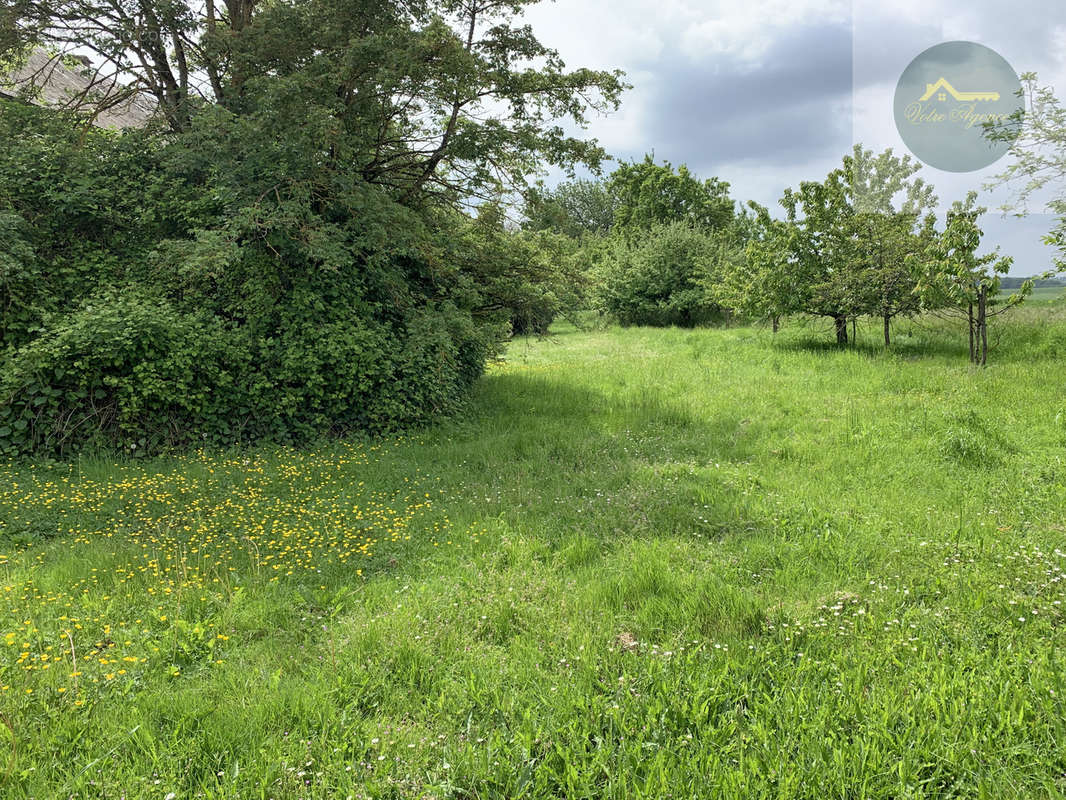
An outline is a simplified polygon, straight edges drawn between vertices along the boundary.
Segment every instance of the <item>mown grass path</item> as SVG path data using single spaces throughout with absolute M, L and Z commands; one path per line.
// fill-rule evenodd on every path
M 302 452 L 273 448 L 145 462 L 11 465 L 0 468 L 0 796 L 132 798 L 1053 797 L 1066 792 L 1062 657 L 1066 563 L 1066 323 L 1053 303 L 1023 313 L 1002 332 L 988 370 L 972 370 L 960 345 L 930 323 L 898 327 L 894 352 L 822 347 L 820 330 L 789 328 L 774 341 L 764 329 L 563 331 L 548 341 L 516 341 L 482 382 L 465 420 L 386 442 L 338 442 Z

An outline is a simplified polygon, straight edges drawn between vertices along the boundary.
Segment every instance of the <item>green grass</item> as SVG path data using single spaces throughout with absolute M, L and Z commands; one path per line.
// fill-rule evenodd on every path
M 996 329 L 989 368 L 970 368 L 962 336 L 931 320 L 896 325 L 894 349 L 882 353 L 875 324 L 847 351 L 831 347 L 827 326 L 790 324 L 775 340 L 766 329 L 561 331 L 549 341 L 519 340 L 481 383 L 464 420 L 386 442 L 338 442 L 305 452 L 274 448 L 146 462 L 7 465 L 0 472 L 0 788 L 3 798 L 144 798 L 1058 797 L 1066 793 L 1065 643 L 1066 375 L 1066 319 L 1062 306 L 1022 307 Z
M 1033 289 L 1026 302 L 1030 304 L 1043 304 L 1055 302 L 1061 303 L 1063 298 L 1066 293 L 1066 288 L 1062 287 L 1041 287 Z M 1003 290 L 1000 294 L 1001 298 L 1005 299 L 1013 294 L 1013 290 Z

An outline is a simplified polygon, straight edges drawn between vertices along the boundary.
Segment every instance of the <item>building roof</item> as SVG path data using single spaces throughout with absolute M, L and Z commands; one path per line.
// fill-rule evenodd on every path
M 22 67 L 0 80 L 0 95 L 9 98 L 27 98 L 38 105 L 53 107 L 70 107 L 78 103 L 79 98 L 85 97 L 93 108 L 105 106 L 94 118 L 93 122 L 96 126 L 119 129 L 144 126 L 154 114 L 154 107 L 143 95 L 137 94 L 127 97 L 128 88 L 95 72 L 86 59 L 84 69 L 70 65 L 72 60 L 37 49 L 27 59 Z

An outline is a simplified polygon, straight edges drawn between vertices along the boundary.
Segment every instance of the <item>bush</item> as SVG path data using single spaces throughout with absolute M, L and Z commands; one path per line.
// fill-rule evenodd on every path
M 509 231 L 504 228 L 502 210 L 492 204 L 481 207 L 477 220 L 461 220 L 456 227 L 462 232 L 454 256 L 463 273 L 474 278 L 480 287 L 483 309 L 497 311 L 509 321 L 511 335 L 546 334 L 552 322 L 559 316 L 572 316 L 584 306 L 587 280 L 583 269 L 582 246 L 569 236 L 549 231 Z
M 700 231 L 679 223 L 654 227 L 638 238 L 628 239 L 616 238 L 614 246 L 598 270 L 594 302 L 597 310 L 615 317 L 622 325 L 680 326 L 690 327 L 711 322 L 721 317 L 722 311 L 712 298 L 710 291 L 722 250 L 720 235 Z
M 220 445 L 268 437 L 276 441 L 302 442 L 326 432 L 379 431 L 423 422 L 457 409 L 495 342 L 452 306 L 428 308 L 411 318 L 401 330 L 370 323 L 356 312 L 289 325 L 275 337 L 252 336 L 248 328 L 225 323 L 207 313 L 183 313 L 166 300 L 133 293 L 110 295 L 88 302 L 72 314 L 57 316 L 44 332 L 10 357 L 0 384 L 0 452 L 8 454 L 31 452 L 62 456 L 87 446 L 120 450 L 136 455 L 203 443 Z
M 31 340 L 36 329 L 49 314 L 71 312 L 92 293 L 126 284 L 131 269 L 143 263 L 160 239 L 187 235 L 191 224 L 216 214 L 220 210 L 212 192 L 205 192 L 161 168 L 160 152 L 142 131 L 120 134 L 76 124 L 68 115 L 18 102 L 0 100 L 0 310 L 0 345 L 19 347 Z
M 229 117 L 206 114 L 186 137 L 153 142 L 144 132 L 117 134 L 88 130 L 83 138 L 57 114 L 18 106 L 1 126 L 42 120 L 23 150 L 0 142 L 0 350 L 5 360 L 0 386 L 0 452 L 65 455 L 87 446 L 146 453 L 204 443 L 222 445 L 263 439 L 296 443 L 328 433 L 380 431 L 416 425 L 456 410 L 503 337 L 511 308 L 496 297 L 519 296 L 529 280 L 513 273 L 512 233 L 489 237 L 461 213 L 406 207 L 387 191 L 355 179 L 337 183 L 327 203 L 314 159 L 287 164 L 261 146 L 262 130 L 244 139 L 231 136 Z M 227 163 L 231 169 L 206 169 L 204 163 Z M 530 308 L 545 291 L 531 288 Z
M 575 240 L 563 235 L 541 231 L 512 234 L 503 244 L 521 263 L 510 271 L 520 279 L 514 284 L 514 298 L 509 304 L 512 335 L 545 335 L 557 317 L 571 317 L 584 305 L 587 280 L 581 269 L 581 248 Z
M 240 367 L 250 362 L 249 353 L 233 349 L 225 331 L 203 319 L 181 314 L 164 301 L 131 295 L 123 297 L 104 296 L 68 315 L 57 316 L 42 334 L 10 356 L 0 387 L 0 448 L 6 453 L 33 451 L 59 455 L 90 443 L 134 452 L 151 450 L 164 442 L 191 438 L 194 430 L 216 440 L 222 428 L 230 424 L 225 403 Z

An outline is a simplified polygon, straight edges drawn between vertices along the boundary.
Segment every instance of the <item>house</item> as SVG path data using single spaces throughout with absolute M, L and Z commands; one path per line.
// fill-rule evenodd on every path
M 11 99 L 26 99 L 43 106 L 58 108 L 73 108 L 88 101 L 94 109 L 100 108 L 92 123 L 100 127 L 120 129 L 145 126 L 155 112 L 151 103 L 139 94 L 130 95 L 130 91 L 112 78 L 103 76 L 93 69 L 88 59 L 76 56 L 66 57 L 49 53 L 43 50 L 34 50 L 18 70 L 0 79 L 0 97 Z

